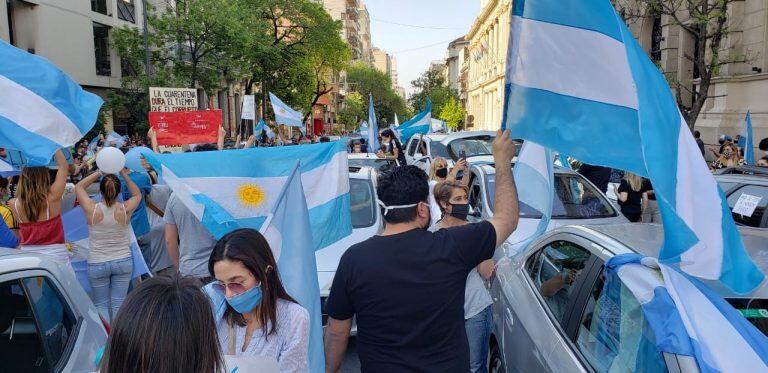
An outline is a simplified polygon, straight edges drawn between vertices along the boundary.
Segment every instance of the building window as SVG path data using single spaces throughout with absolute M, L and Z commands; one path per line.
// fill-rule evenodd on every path
M 135 76 L 136 74 L 129 61 L 125 58 L 121 58 L 120 63 L 121 61 L 121 76 L 124 77 Z
M 100 13 L 106 15 L 108 11 L 107 10 L 107 0 L 91 0 L 91 10 L 94 12 Z
M 119 19 L 133 23 L 136 23 L 135 16 L 135 9 L 134 0 L 117 0 L 117 4 L 118 16 Z
M 111 68 L 109 48 L 109 27 L 97 23 L 93 23 L 94 45 L 95 54 L 96 74 L 103 76 L 111 76 Z
M 656 15 L 653 20 L 651 39 L 651 47 L 650 54 L 652 62 L 659 63 L 661 60 L 661 43 L 663 38 L 662 34 L 661 17 Z

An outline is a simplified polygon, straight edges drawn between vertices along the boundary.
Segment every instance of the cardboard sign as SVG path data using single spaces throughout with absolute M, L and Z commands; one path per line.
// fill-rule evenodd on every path
M 188 88 L 173 88 L 149 87 L 150 112 L 165 112 L 188 111 L 194 111 L 198 110 L 197 90 Z
M 216 143 L 218 139 L 218 130 L 222 123 L 222 110 L 207 110 L 205 111 L 156 112 L 149 112 L 149 121 L 151 126 L 155 131 L 157 135 L 158 145 L 170 145 L 174 146 L 190 144 L 211 143 Z
M 748 195 L 750 194 L 743 193 L 739 198 L 733 208 L 732 212 L 746 217 L 751 217 L 758 205 L 762 198 L 763 197 Z
M 242 107 L 241 118 L 247 120 L 255 120 L 255 99 L 254 95 L 244 95 L 243 98 L 243 103 Z

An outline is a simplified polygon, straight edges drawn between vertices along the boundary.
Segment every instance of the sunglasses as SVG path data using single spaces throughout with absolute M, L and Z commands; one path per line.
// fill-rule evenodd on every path
M 212 285 L 214 289 L 221 294 L 226 294 L 227 288 L 232 294 L 236 295 L 240 295 L 248 290 L 243 284 L 243 282 L 239 282 L 224 283 L 220 281 L 215 281 Z M 261 283 L 257 281 L 255 287 L 261 286 Z

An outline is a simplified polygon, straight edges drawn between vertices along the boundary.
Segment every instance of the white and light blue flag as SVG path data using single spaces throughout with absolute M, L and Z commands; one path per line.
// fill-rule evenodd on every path
M 397 114 L 395 112 L 394 117 L 394 122 L 393 127 L 395 128 L 399 127 L 400 124 L 399 121 Z
M 255 125 L 253 130 L 255 135 L 258 137 L 261 135 L 262 129 L 266 134 L 269 139 L 273 139 L 275 135 L 274 134 L 274 133 L 269 126 L 265 123 L 263 119 L 260 119 L 258 123 Z
M 512 242 L 513 250 L 509 254 L 510 256 L 527 248 L 530 243 L 547 231 L 552 214 L 554 194 L 554 174 L 551 150 L 531 141 L 525 141 L 514 165 L 513 174 L 515 180 L 525 180 L 517 184 L 518 199 L 520 204 L 538 212 L 541 217 L 536 227 L 522 227 L 515 231 L 508 242 Z
M 665 235 L 659 259 L 665 263 L 677 263 L 687 273 L 704 279 L 719 280 L 738 293 L 746 293 L 757 287 L 766 278 L 747 254 L 723 194 L 710 172 L 680 112 L 664 77 L 640 46 L 607 0 L 520 0 L 513 2 L 503 125 L 511 129 L 513 136 L 536 142 L 555 151 L 565 153 L 587 163 L 626 170 L 651 179 L 661 211 Z
M 269 243 L 277 263 L 281 280 L 289 295 L 308 311 L 310 316 L 309 357 L 309 372 L 322 372 L 325 368 L 322 317 L 317 269 L 310 221 L 300 168 L 297 162 L 278 195 L 273 210 L 260 230 Z
M 417 114 L 412 118 L 410 120 L 399 125 L 398 130 L 399 136 L 402 143 L 407 143 L 412 136 L 419 134 L 428 134 L 431 130 L 431 101 L 428 99 L 425 110 Z
M 755 165 L 755 158 L 753 142 L 753 133 L 751 117 L 750 111 L 747 111 L 745 118 L 744 127 L 740 139 L 740 145 L 744 150 L 744 158 L 747 165 Z
M 366 137 L 367 138 L 369 131 L 369 126 L 367 122 L 366 121 L 362 121 L 357 131 L 362 137 Z
M 40 56 L 28 53 L 0 40 L 0 110 L 0 144 L 7 148 L 19 150 L 29 158 L 31 163 L 42 165 L 48 164 L 56 150 L 75 145 L 93 126 L 96 122 L 103 100 L 96 95 L 86 91 L 62 71 Z
M 611 258 L 605 265 L 603 290 L 596 306 L 593 320 L 612 320 L 618 317 L 617 312 L 630 313 L 639 304 L 645 323 L 637 316 L 634 321 L 640 327 L 634 337 L 617 326 L 606 328 L 607 322 L 593 322 L 589 330 L 609 349 L 601 352 L 601 361 L 606 363 L 605 371 L 666 371 L 666 366 L 661 365 L 660 352 L 694 357 L 701 372 L 768 372 L 768 338 L 727 302 L 703 282 L 653 258 L 634 254 L 622 254 Z M 619 348 L 617 341 L 634 338 L 639 341 L 637 349 Z M 633 366 L 624 366 L 628 362 L 633 362 Z M 655 338 L 647 338 L 648 333 Z M 656 367 L 651 366 L 655 361 Z
M 430 131 L 434 133 L 435 132 L 441 132 L 448 133 L 448 129 L 447 124 L 445 121 L 433 118 L 431 120 L 431 127 Z
M 283 102 L 276 96 L 270 92 L 269 94 L 270 100 L 275 116 L 275 123 L 279 125 L 284 125 L 296 127 L 304 127 L 303 122 L 303 117 L 301 113 L 293 109 Z
M 368 125 L 367 144 L 369 153 L 375 153 L 379 150 L 380 146 L 378 138 L 379 134 L 375 110 L 372 98 L 372 95 L 369 95 L 369 116 Z
M 161 173 L 163 178 L 173 191 L 211 233 L 217 239 L 236 228 L 248 228 L 259 229 L 277 202 L 280 192 L 287 181 L 296 162 L 301 161 L 301 174 L 308 205 L 315 249 L 321 249 L 352 233 L 346 143 L 337 142 L 285 147 L 265 147 L 235 150 L 166 154 L 152 154 L 147 156 L 148 161 Z
M 6 178 L 18 175 L 20 174 L 20 170 L 15 167 L 9 163 L 2 159 L 0 159 L 0 177 Z
M 125 144 L 128 137 L 121 135 L 114 131 L 113 131 L 108 134 L 108 135 L 105 140 L 105 146 L 113 146 L 111 145 L 114 141 L 114 146 L 118 148 L 122 148 Z

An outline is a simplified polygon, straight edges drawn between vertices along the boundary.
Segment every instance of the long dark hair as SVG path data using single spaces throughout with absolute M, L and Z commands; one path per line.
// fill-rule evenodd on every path
M 200 289 L 199 281 L 190 277 L 183 278 L 177 277 L 156 276 L 142 283 L 129 294 L 113 322 L 102 364 L 101 373 L 120 373 L 135 372 L 170 373 L 181 372 L 200 373 L 223 372 L 225 368 L 209 299 Z
M 103 200 L 107 207 L 111 207 L 116 203 L 117 198 L 121 191 L 121 185 L 119 180 L 116 176 L 111 174 L 106 174 L 102 179 L 99 187 Z
M 215 278 L 214 266 L 218 261 L 226 260 L 242 263 L 262 285 L 262 299 L 260 305 L 260 321 L 265 335 L 271 335 L 276 331 L 277 319 L 277 300 L 282 299 L 297 303 L 287 292 L 283 287 L 272 251 L 268 243 L 262 234 L 252 229 L 238 229 L 227 234 L 218 241 L 211 254 L 208 267 L 211 276 Z M 228 323 L 234 323 L 240 326 L 247 326 L 244 317 L 227 304 L 227 308 L 224 316 Z M 266 327 L 271 323 L 268 331 Z
M 388 128 L 381 132 L 381 136 L 385 136 L 390 138 L 392 143 L 395 143 L 389 148 L 393 149 L 396 147 L 400 152 L 402 155 L 402 147 L 398 138 L 395 136 L 394 131 Z

